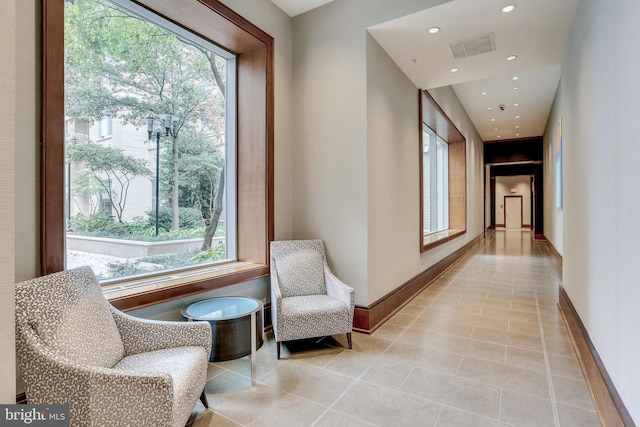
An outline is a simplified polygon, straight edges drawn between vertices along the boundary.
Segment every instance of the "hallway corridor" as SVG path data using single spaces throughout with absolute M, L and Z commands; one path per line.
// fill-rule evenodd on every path
M 247 358 L 211 365 L 207 390 L 211 409 L 194 421 L 193 426 L 308 426 L 574 426 L 587 427 L 600 425 L 596 412 L 557 305 L 561 273 L 545 242 L 533 241 L 531 231 L 491 231 L 486 238 L 371 335 L 355 334 L 353 350 L 348 350 L 343 336 L 321 340 L 290 343 L 284 346 L 282 360 L 276 360 L 273 336 L 258 353 L 258 382 L 252 388 Z

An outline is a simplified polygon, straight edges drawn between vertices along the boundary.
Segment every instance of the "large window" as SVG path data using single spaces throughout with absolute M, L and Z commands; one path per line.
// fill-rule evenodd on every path
M 419 91 L 420 107 L 420 169 L 421 173 L 420 192 L 421 207 L 420 216 L 420 248 L 422 252 L 460 236 L 466 232 L 466 141 L 464 137 L 430 95 L 425 91 Z
M 195 265 L 214 264 L 235 260 L 235 115 L 227 112 L 235 110 L 235 56 L 166 20 L 126 0 L 77 0 L 65 4 L 65 121 L 85 122 L 87 133 L 75 133 L 65 142 L 65 156 L 71 172 L 66 203 L 70 208 L 66 231 L 66 268 L 89 264 L 103 284 L 182 269 Z
M 268 275 L 268 243 L 273 237 L 273 39 L 216 0 L 185 0 L 178 9 L 172 0 L 43 0 L 42 271 L 43 275 L 81 264 L 91 264 L 112 303 L 125 310 Z

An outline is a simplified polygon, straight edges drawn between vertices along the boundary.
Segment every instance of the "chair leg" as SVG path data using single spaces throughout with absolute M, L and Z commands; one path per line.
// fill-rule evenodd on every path
M 279 361 L 280 357 L 281 343 L 280 341 L 277 341 L 277 358 Z
M 206 387 L 202 392 L 200 397 L 200 401 L 201 401 L 205 408 L 209 408 L 209 406 L 206 393 Z
M 346 334 L 348 343 L 349 349 L 352 349 L 352 338 L 351 333 L 348 333 Z

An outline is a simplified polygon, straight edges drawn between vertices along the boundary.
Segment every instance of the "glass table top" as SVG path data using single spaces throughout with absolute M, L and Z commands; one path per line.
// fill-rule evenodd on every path
M 205 320 L 226 319 L 249 314 L 259 308 L 259 302 L 255 299 L 244 297 L 220 297 L 200 301 L 189 305 L 183 311 L 186 317 L 196 318 Z

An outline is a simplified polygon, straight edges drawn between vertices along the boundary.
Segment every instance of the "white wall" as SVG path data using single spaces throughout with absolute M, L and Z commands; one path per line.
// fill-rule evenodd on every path
M 522 225 L 532 225 L 531 218 L 531 189 L 530 176 L 525 175 L 519 176 L 497 176 L 495 190 L 495 223 L 505 225 L 504 196 L 522 196 Z M 511 192 L 511 189 L 515 189 L 515 192 Z
M 36 277 L 40 272 L 40 202 L 40 85 L 40 0 L 35 0 L 15 1 L 16 17 L 16 49 L 18 53 L 14 58 L 16 69 L 15 89 L 17 93 L 15 108 L 15 122 L 16 126 L 15 143 L 15 183 L 16 187 L 15 202 L 16 211 L 15 220 L 15 280 L 19 282 Z
M 556 170 L 556 131 L 559 126 L 561 98 L 561 87 L 559 87 L 551 109 L 544 136 L 543 143 L 543 178 L 544 186 L 543 191 L 545 202 L 543 205 L 543 212 L 544 234 L 547 239 L 559 254 L 563 254 L 562 236 L 563 230 L 563 212 L 556 209 L 556 176 L 560 172 Z
M 3 41 L 3 54 L 0 59 L 0 114 L 3 119 L 0 123 L 0 199 L 0 229 L 5 230 L 0 248 L 0 340 L 3 344 L 0 350 L 0 403 L 5 404 L 15 403 L 15 326 L 14 314 L 15 246 L 15 237 L 11 231 L 15 226 L 15 194 L 14 190 L 15 178 L 16 104 L 17 91 L 16 76 L 17 72 L 16 61 L 17 56 L 16 41 L 17 15 L 15 2 L 1 2 L 0 7 L 0 37 Z
M 366 31 L 367 27 L 446 2 L 441 0 L 390 2 L 382 0 L 352 0 L 333 2 L 294 18 L 294 123 L 293 166 L 294 238 L 318 237 L 325 240 L 330 264 L 340 278 L 356 289 L 356 305 L 368 305 L 451 253 L 482 232 L 482 151 L 480 141 L 452 90 L 448 88 L 434 91 L 438 101 L 469 140 L 467 153 L 468 209 L 468 232 L 465 237 L 445 244 L 423 255 L 419 251 L 419 196 L 417 112 L 418 100 L 417 90 Z
M 562 117 L 564 172 L 564 206 L 562 228 L 563 284 L 608 372 L 626 406 L 636 423 L 640 423 L 640 370 L 637 365 L 640 352 L 640 309 L 640 282 L 637 268 L 640 251 L 640 225 L 637 219 L 640 203 L 637 190 L 640 185 L 640 145 L 638 141 L 638 115 L 640 111 L 640 49 L 636 48 L 640 35 L 640 3 L 635 0 L 608 2 L 597 0 L 582 0 L 578 5 L 562 67 L 561 85 L 557 115 Z M 547 194 L 547 203 L 554 203 Z

